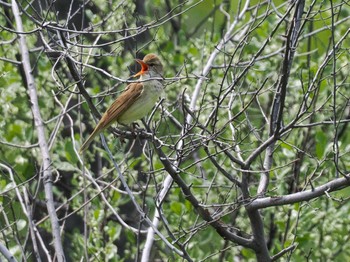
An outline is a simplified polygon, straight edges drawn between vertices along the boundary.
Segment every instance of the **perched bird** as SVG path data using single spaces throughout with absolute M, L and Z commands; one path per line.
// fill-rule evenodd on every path
M 141 71 L 140 71 L 132 77 L 140 76 L 139 80 L 143 82 L 133 83 L 129 84 L 122 93 L 112 104 L 103 115 L 92 133 L 80 148 L 80 153 L 87 149 L 91 142 L 93 141 L 94 137 L 115 122 L 125 125 L 129 125 L 133 122 L 142 118 L 149 113 L 163 92 L 163 86 L 160 79 L 146 80 L 152 78 L 157 78 L 162 77 L 163 71 L 163 66 L 159 58 L 154 54 L 148 54 L 142 60 L 138 59 L 135 60 L 141 65 Z

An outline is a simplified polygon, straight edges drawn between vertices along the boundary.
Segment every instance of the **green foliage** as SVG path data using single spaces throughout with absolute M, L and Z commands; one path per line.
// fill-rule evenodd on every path
M 246 159 L 270 138 L 272 106 L 282 72 L 287 37 L 294 9 L 281 21 L 291 2 L 281 1 L 251 1 L 250 8 L 241 19 L 236 18 L 244 6 L 245 1 L 137 1 L 89 1 L 79 12 L 73 5 L 72 22 L 66 25 L 69 2 L 63 1 L 66 6 L 39 7 L 22 2 L 22 17 L 31 59 L 32 70 L 37 90 L 41 117 L 44 123 L 46 140 L 49 146 L 54 185 L 55 204 L 62 228 L 65 252 L 71 261 L 89 259 L 95 261 L 134 261 L 140 258 L 147 234 L 135 232 L 121 223 L 120 218 L 137 232 L 149 227 L 131 201 L 98 137 L 83 157 L 77 154 L 79 146 L 95 126 L 94 117 L 77 86 L 66 60 L 68 54 L 74 60 L 82 82 L 98 111 L 103 113 L 126 86 L 125 81 L 138 70 L 133 59 L 150 52 L 159 54 L 165 66 L 166 97 L 151 119 L 149 126 L 156 138 L 162 141 L 161 149 L 169 159 L 178 165 L 177 173 L 190 189 L 199 204 L 228 229 L 249 239 L 252 234 L 252 224 L 245 209 L 249 202 L 258 198 L 258 187 L 261 174 L 266 172 L 270 177 L 267 195 L 275 197 L 312 190 L 350 171 L 348 119 L 349 111 L 349 41 L 344 41 L 331 59 L 326 60 L 333 49 L 332 36 L 336 44 L 346 34 L 349 11 L 343 1 L 335 1 L 333 11 L 329 2 L 306 3 L 302 28 L 288 77 L 285 102 L 282 114 L 283 128 L 289 128 L 274 144 L 271 167 L 264 171 L 265 147 L 248 167 L 231 161 L 231 157 Z M 28 193 L 31 215 L 47 249 L 51 246 L 51 223 L 47 217 L 46 200 L 43 184 L 42 156 L 38 145 L 38 137 L 25 80 L 20 70 L 20 54 L 16 30 L 6 28 L 15 24 L 12 17 L 0 15 L 0 23 L 6 27 L 1 30 L 0 61 L 0 208 L 1 242 L 5 244 L 18 260 L 34 261 L 33 247 L 28 238 L 30 234 L 28 215 L 18 194 Z M 338 191 L 309 201 L 260 210 L 271 256 L 294 244 L 296 248 L 282 257 L 281 261 L 349 261 L 349 187 Z M 223 238 L 198 212 L 178 185 L 174 182 L 161 207 L 160 231 L 177 249 L 181 244 L 193 261 L 256 261 L 255 251 Z M 151 220 L 156 210 L 156 199 L 168 174 L 151 140 L 138 137 L 122 141 L 108 131 L 103 134 L 137 203 Z M 226 44 L 217 54 L 201 86 L 196 108 L 190 108 L 190 101 L 208 60 L 218 47 L 232 22 L 238 22 Z M 150 260 L 179 261 L 180 257 L 156 235 Z M 250 199 L 242 200 L 242 192 L 232 179 L 242 180 L 244 175 L 248 176 Z M 56 28 L 63 28 L 66 45 L 60 41 Z M 168 115 L 168 111 L 183 126 L 188 128 L 185 133 Z M 57 52 L 57 57 L 49 55 L 43 41 Z M 190 123 L 185 123 L 189 111 L 195 119 Z M 333 16 L 336 26 L 332 27 L 332 11 L 338 15 Z

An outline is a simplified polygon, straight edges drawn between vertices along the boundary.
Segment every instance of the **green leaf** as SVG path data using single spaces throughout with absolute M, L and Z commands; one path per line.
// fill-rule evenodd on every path
M 182 211 L 182 209 L 183 205 L 181 203 L 177 202 L 173 202 L 171 205 L 171 209 L 175 214 L 180 215 L 181 215 Z
M 75 164 L 76 163 L 78 162 L 78 159 L 74 150 L 73 144 L 71 140 L 66 140 L 65 147 L 65 155 L 68 161 Z
M 22 219 L 20 219 L 16 221 L 18 231 L 19 230 L 21 230 L 26 228 L 27 224 L 26 220 Z
M 241 252 L 243 256 L 243 257 L 247 258 L 251 258 L 255 257 L 254 253 L 249 249 L 245 248 L 243 248 Z
M 62 161 L 64 162 L 60 162 L 58 168 L 59 166 L 59 170 L 66 171 L 74 171 L 76 170 L 76 166 L 75 166 L 68 162 Z
M 279 145 L 281 145 L 281 147 L 289 150 L 293 150 L 293 147 L 290 145 L 286 143 L 283 142 Z
M 326 147 L 328 142 L 328 139 L 326 135 L 323 131 L 320 131 L 316 133 L 316 155 L 318 158 L 322 158 L 324 156 Z

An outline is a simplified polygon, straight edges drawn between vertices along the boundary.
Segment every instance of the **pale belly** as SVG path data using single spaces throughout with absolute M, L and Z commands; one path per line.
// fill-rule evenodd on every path
M 163 88 L 162 84 L 158 81 L 149 81 L 146 85 L 144 90 L 139 98 L 135 101 L 133 105 L 120 116 L 117 121 L 121 124 L 128 125 L 133 122 L 142 118 L 148 114 L 152 109 L 157 101 L 162 94 Z

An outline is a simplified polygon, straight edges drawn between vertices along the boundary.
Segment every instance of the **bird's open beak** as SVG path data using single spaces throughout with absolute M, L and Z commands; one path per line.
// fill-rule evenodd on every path
M 135 77 L 142 75 L 148 71 L 148 66 L 147 64 L 142 61 L 144 60 L 136 59 L 134 60 L 141 65 L 141 71 L 140 71 L 134 75 L 132 76 Z

